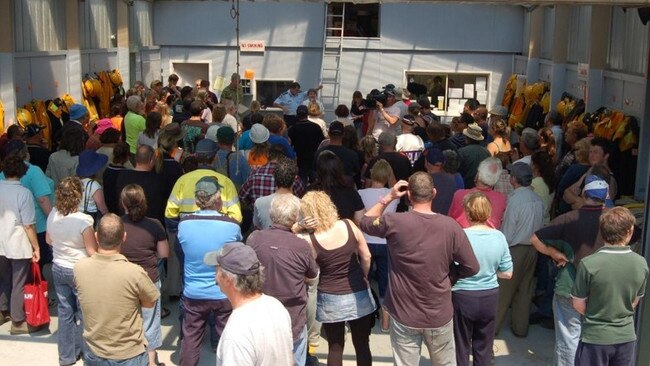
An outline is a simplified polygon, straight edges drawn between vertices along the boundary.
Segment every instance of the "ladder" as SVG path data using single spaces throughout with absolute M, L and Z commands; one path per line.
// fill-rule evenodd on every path
M 320 77 L 322 88 L 320 97 L 324 108 L 325 121 L 329 124 L 329 122 L 335 119 L 334 111 L 339 104 L 340 84 L 340 69 L 342 54 L 342 45 L 344 28 L 345 4 L 339 3 L 340 9 L 340 14 L 333 13 L 337 10 L 337 5 L 325 3 L 325 17 L 322 56 L 321 70 Z

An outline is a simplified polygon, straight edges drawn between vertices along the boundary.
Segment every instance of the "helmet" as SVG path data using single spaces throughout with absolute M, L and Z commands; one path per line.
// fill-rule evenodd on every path
M 18 108 L 16 113 L 17 121 L 23 128 L 33 123 L 34 119 L 34 117 L 32 113 L 28 110 L 24 108 Z

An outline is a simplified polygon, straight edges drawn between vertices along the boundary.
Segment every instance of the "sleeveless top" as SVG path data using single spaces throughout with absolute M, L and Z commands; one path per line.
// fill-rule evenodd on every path
M 500 146 L 495 142 L 497 141 L 493 141 L 494 145 L 496 146 L 498 150 L 497 154 L 493 156 L 501 161 L 504 169 L 508 164 L 512 163 L 512 153 L 513 151 L 511 147 L 511 149 L 506 151 L 502 151 Z
M 318 291 L 330 294 L 343 295 L 362 291 L 367 289 L 367 285 L 364 279 L 363 271 L 358 258 L 357 249 L 357 241 L 348 221 L 344 220 L 348 233 L 348 240 L 344 245 L 338 248 L 330 250 L 323 248 L 317 240 L 314 234 L 310 234 L 310 238 L 314 246 L 316 253 L 316 261 L 320 268 L 320 274 L 318 286 Z

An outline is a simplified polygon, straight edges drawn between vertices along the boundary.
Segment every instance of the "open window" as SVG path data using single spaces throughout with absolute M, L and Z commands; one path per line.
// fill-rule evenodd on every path
M 430 99 L 432 107 L 450 114 L 456 115 L 461 113 L 466 100 L 470 98 L 474 98 L 478 100 L 480 104 L 488 105 L 489 85 L 490 77 L 490 73 L 456 73 L 429 71 L 406 71 L 406 81 L 409 83 L 418 83 L 427 86 L 427 97 Z
M 256 99 L 260 102 L 263 107 L 272 107 L 275 100 L 279 95 L 288 90 L 290 85 L 295 81 L 292 80 L 255 80 L 256 91 Z
M 332 22 L 327 27 L 340 28 L 344 30 L 343 37 L 374 38 L 379 37 L 379 26 L 380 4 L 376 3 L 370 4 L 358 4 L 350 2 L 341 3 L 337 2 L 328 4 L 328 22 Z M 336 30 L 329 30 L 327 36 L 340 36 L 340 31 Z

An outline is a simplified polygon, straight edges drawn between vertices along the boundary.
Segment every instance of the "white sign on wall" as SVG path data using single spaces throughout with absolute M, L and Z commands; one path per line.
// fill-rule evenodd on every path
M 578 63 L 578 68 L 577 75 L 579 80 L 587 81 L 588 80 L 589 68 L 589 64 L 585 63 Z
M 259 52 L 264 53 L 265 51 L 265 41 L 261 40 L 243 40 L 241 41 L 240 42 L 240 50 L 243 52 Z

